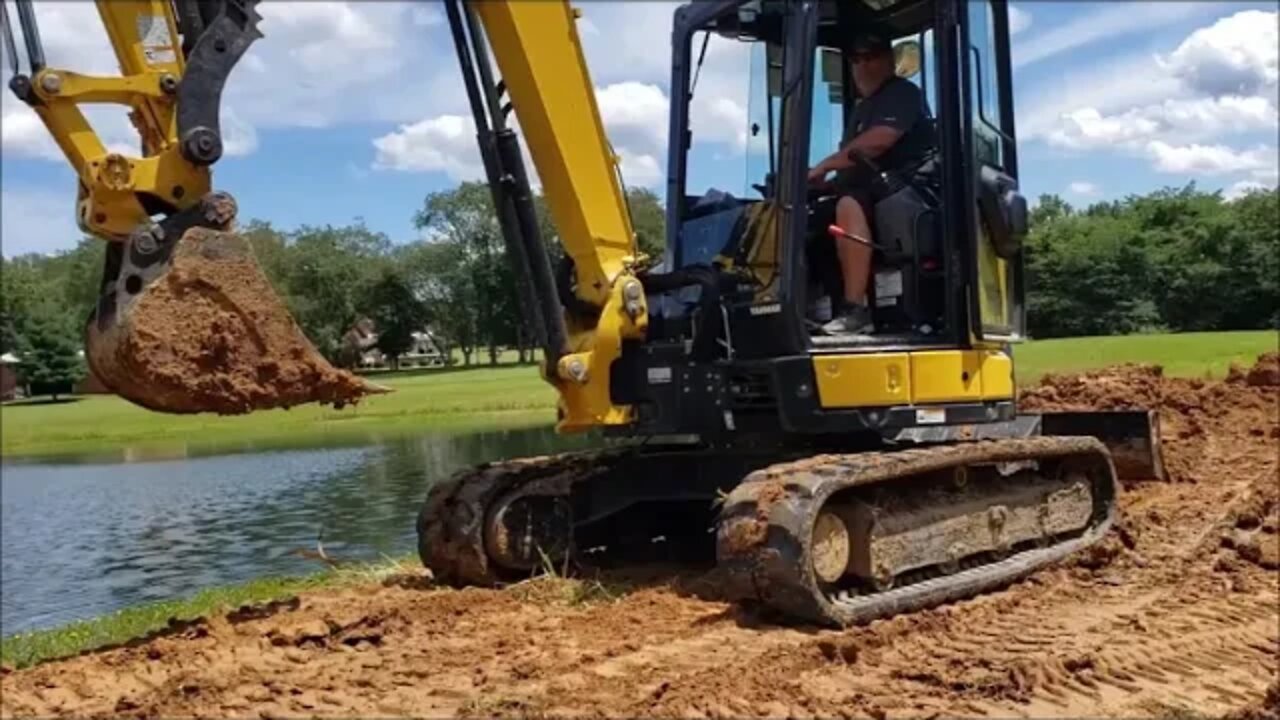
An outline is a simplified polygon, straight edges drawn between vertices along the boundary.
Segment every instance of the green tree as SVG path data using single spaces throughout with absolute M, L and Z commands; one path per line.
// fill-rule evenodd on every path
M 31 387 L 33 394 L 50 394 L 56 402 L 58 395 L 71 392 L 75 383 L 84 376 L 85 369 L 83 361 L 79 356 L 80 343 L 78 334 L 63 314 L 50 304 L 40 304 L 30 318 L 21 339 L 20 349 L 21 357 L 20 369 L 24 379 Z
M 643 187 L 632 187 L 627 190 L 628 202 L 633 228 L 641 251 L 646 254 L 655 262 L 660 260 L 666 245 L 665 209 L 657 195 L 653 191 Z
M 369 230 L 360 224 L 341 227 L 303 227 L 288 236 L 287 245 L 279 262 L 284 298 L 295 318 L 313 344 L 327 357 L 335 359 L 340 351 L 342 336 L 358 317 L 357 305 L 367 288 L 378 276 L 389 259 L 391 244 L 386 236 Z M 269 238 L 263 238 L 264 245 L 270 242 Z
M 453 189 L 429 194 L 414 219 L 415 225 L 432 237 L 427 243 L 449 248 L 427 254 L 424 258 L 433 268 L 433 287 L 423 292 L 421 296 L 433 298 L 433 307 L 449 304 L 439 313 L 433 313 L 440 321 L 440 329 L 463 351 L 465 365 L 472 363 L 471 350 L 478 345 L 487 345 L 491 364 L 496 364 L 499 346 L 514 344 L 523 316 L 519 296 L 488 186 L 483 183 L 470 182 Z
M 416 243 L 403 249 L 399 260 L 407 281 L 417 297 L 423 300 L 447 360 L 452 363 L 452 349 L 456 347 L 463 355 L 465 364 L 470 365 L 478 335 L 476 305 L 478 301 L 475 286 L 466 268 L 464 248 L 459 244 L 441 240 Z
M 1055 194 L 1042 194 L 1035 207 L 1031 209 L 1028 220 L 1032 228 L 1040 227 L 1056 219 L 1069 216 L 1073 211 L 1071 205 Z
M 38 300 L 48 294 L 49 281 L 44 275 L 38 256 L 27 256 L 0 260 L 0 353 L 17 349 L 21 337 L 28 323 L 33 307 Z
M 1153 327 L 1160 322 L 1147 292 L 1150 275 L 1147 259 L 1141 247 L 1134 243 L 1135 228 L 1125 219 L 1072 216 L 1058 216 L 1053 222 L 1041 223 L 1027 240 L 1028 328 L 1034 338 L 1129 333 Z
M 409 283 L 401 272 L 392 268 L 386 268 L 378 279 L 369 286 L 362 303 L 368 316 L 374 321 L 377 338 L 376 346 L 391 362 L 393 368 L 399 368 L 399 357 L 413 345 L 413 333 L 424 329 L 428 317 L 425 303 L 418 299 Z

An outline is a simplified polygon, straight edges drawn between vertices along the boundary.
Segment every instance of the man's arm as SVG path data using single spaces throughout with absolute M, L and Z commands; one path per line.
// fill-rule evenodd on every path
M 890 125 L 875 125 L 862 132 L 833 154 L 825 158 L 814 168 L 814 172 L 820 172 L 825 176 L 828 172 L 838 171 L 852 166 L 856 163 L 850 156 L 854 151 L 871 159 L 878 157 L 889 150 L 906 132 Z
M 853 166 L 856 161 L 849 156 L 855 151 L 871 159 L 877 158 L 892 148 L 917 121 L 921 114 L 922 99 L 919 88 L 909 82 L 895 82 L 894 86 L 885 88 L 882 92 L 888 93 L 878 105 L 877 109 L 867 121 L 869 127 L 831 155 L 825 158 L 810 171 L 810 179 L 820 179 L 830 172 L 842 170 Z

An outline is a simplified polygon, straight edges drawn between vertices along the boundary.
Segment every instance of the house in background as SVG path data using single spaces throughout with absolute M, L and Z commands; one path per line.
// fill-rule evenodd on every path
M 378 336 L 373 320 L 361 317 L 343 337 L 343 366 L 355 369 L 379 369 L 388 367 L 387 357 L 376 347 Z M 441 367 L 447 364 L 445 356 L 430 330 L 425 329 L 411 333 L 413 341 L 409 349 L 398 358 L 398 367 Z
M 9 351 L 0 356 L 0 400 L 6 401 L 16 399 L 20 392 L 17 370 L 21 359 Z

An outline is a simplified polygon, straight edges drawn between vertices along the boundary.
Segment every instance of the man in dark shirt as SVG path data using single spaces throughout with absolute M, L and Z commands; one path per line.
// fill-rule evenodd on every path
M 889 35 L 881 31 L 870 31 L 856 36 L 845 51 L 860 99 L 847 126 L 842 147 L 812 168 L 809 173 L 810 184 L 824 184 L 829 173 L 836 172 L 835 185 L 840 193 L 836 208 L 836 224 L 855 237 L 872 239 L 871 223 L 874 205 L 879 200 L 873 180 L 875 171 L 855 158 L 859 155 L 871 160 L 881 172 L 892 172 L 910 167 L 919 162 L 934 146 L 929 108 L 921 90 L 913 83 L 896 75 L 894 55 Z M 840 238 L 836 243 L 843 283 L 844 301 L 823 329 L 831 334 L 865 334 L 875 330 L 867 302 L 867 290 L 871 272 L 872 249 L 865 244 Z

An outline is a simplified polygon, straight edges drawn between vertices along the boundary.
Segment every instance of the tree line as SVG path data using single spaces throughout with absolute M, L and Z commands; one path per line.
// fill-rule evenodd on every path
M 1253 192 L 1228 203 L 1217 193 L 1200 192 L 1193 184 L 1076 209 L 1055 195 L 1042 196 L 1030 217 L 1032 228 L 1026 246 L 1028 332 L 1038 338 L 1165 332 L 1280 328 L 1280 191 Z
M 1039 338 L 1160 331 L 1257 329 L 1280 326 L 1280 193 L 1259 191 L 1230 202 L 1189 185 L 1076 209 L 1056 195 L 1042 196 L 1031 215 L 1032 230 L 1026 244 L 1029 335 Z M 361 317 L 373 320 L 382 352 L 393 359 L 410 347 L 413 332 L 430 327 L 448 358 L 456 348 L 464 364 L 496 363 L 502 348 L 515 348 L 521 361 L 533 360 L 533 337 L 521 320 L 521 309 L 487 186 L 478 182 L 428 194 L 412 219 L 423 238 L 400 244 L 358 222 L 345 226 L 303 227 L 286 231 L 259 220 L 242 225 L 267 276 L 318 350 L 339 365 L 352 365 L 354 356 L 348 333 Z M 4 260 L 0 266 L 0 351 L 15 351 L 29 360 L 28 375 L 50 383 L 75 371 L 66 354 L 79 347 L 80 329 L 96 297 L 104 246 L 100 240 L 84 239 L 74 249 L 51 255 L 27 255 Z M 632 188 L 627 196 L 642 251 L 660 256 L 666 236 L 662 201 L 648 189 Z M 543 197 L 535 198 L 542 233 L 555 263 L 562 253 Z

